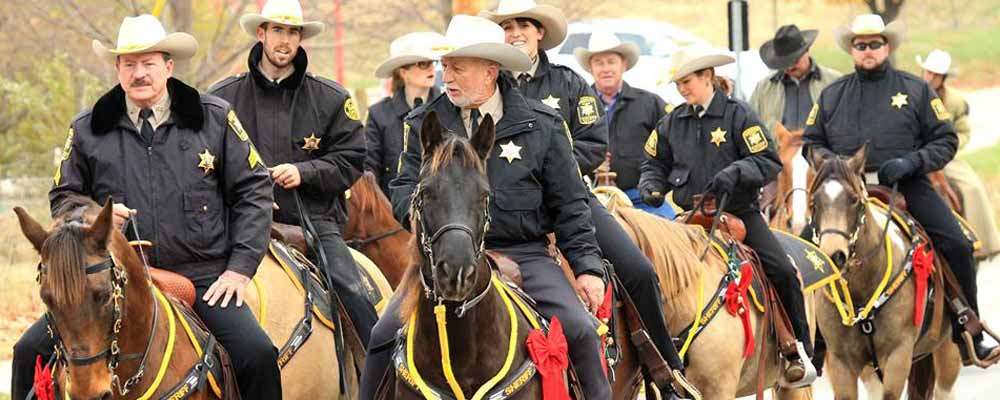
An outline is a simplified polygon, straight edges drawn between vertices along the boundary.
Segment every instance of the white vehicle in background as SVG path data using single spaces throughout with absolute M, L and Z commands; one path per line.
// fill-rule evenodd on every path
M 587 47 L 591 32 L 598 28 L 614 32 L 621 40 L 637 44 L 640 50 L 640 59 L 636 66 L 625 73 L 624 78 L 630 85 L 651 91 L 659 95 L 666 101 L 676 105 L 684 102 L 673 83 L 668 82 L 671 55 L 681 47 L 693 44 L 713 44 L 669 23 L 647 20 L 606 19 L 569 23 L 567 39 L 557 47 L 547 51 L 551 63 L 564 65 L 571 68 L 585 78 L 591 84 L 594 78 L 579 66 L 573 54 L 573 50 L 578 47 Z M 740 54 L 742 98 L 748 101 L 758 81 L 767 76 L 770 71 L 760 58 L 755 48 Z M 720 75 L 736 80 L 736 63 L 717 68 Z

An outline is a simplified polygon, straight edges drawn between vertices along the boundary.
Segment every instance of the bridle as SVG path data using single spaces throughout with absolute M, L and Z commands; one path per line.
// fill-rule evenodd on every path
M 434 243 L 445 233 L 452 231 L 464 232 L 477 244 L 473 259 L 479 260 L 483 257 L 485 249 L 485 238 L 490 226 L 489 201 L 488 196 L 483 210 L 484 223 L 478 239 L 473 229 L 464 224 L 456 223 L 448 223 L 438 228 L 433 235 L 427 235 L 428 230 L 422 214 L 424 205 L 422 193 L 424 185 L 418 184 L 411 198 L 411 218 L 419 228 L 417 234 L 421 251 L 430 265 L 430 284 L 423 269 L 420 273 L 421 282 L 423 286 L 425 297 L 437 304 L 441 304 L 445 301 L 439 293 L 435 276 L 437 267 L 433 247 Z M 472 298 L 464 301 L 456 308 L 456 314 L 460 319 L 470 309 L 483 300 L 492 286 L 492 279 L 488 279 L 489 283 L 483 291 Z
M 856 214 L 854 225 L 854 229 L 850 234 L 843 230 L 830 228 L 821 230 L 817 232 L 815 223 L 811 224 L 813 235 L 813 241 L 815 245 L 819 246 L 823 236 L 828 234 L 843 237 L 848 241 L 848 252 L 846 264 L 863 265 L 866 261 L 877 253 L 881 249 L 890 225 L 891 225 L 895 199 L 898 192 L 898 183 L 893 185 L 888 206 L 888 217 L 884 226 L 878 243 L 869 251 L 862 256 L 858 257 L 857 250 L 858 241 L 862 227 L 865 225 L 867 217 L 867 192 L 863 186 L 859 188 L 855 187 L 854 190 L 858 192 L 859 201 L 855 208 Z M 815 188 L 821 186 L 818 179 Z M 813 190 L 811 192 L 815 193 L 817 191 Z
M 360 251 L 365 247 L 371 244 L 405 231 L 404 227 L 399 227 L 365 238 L 357 238 L 344 241 L 350 247 Z

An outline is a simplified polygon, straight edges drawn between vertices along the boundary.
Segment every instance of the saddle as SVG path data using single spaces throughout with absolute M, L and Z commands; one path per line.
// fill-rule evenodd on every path
M 674 221 L 689 224 L 702 226 L 707 231 L 711 230 L 714 217 L 718 212 L 715 198 L 705 198 L 704 205 L 700 208 L 685 212 L 677 215 Z M 723 212 L 716 230 L 741 243 L 745 240 L 747 233 L 745 223 L 738 217 L 733 214 L 727 212 Z M 701 195 L 695 195 L 694 200 L 696 205 L 701 202 Z
M 305 238 L 301 227 L 294 225 L 287 224 L 276 222 L 272 222 L 270 234 L 271 238 L 284 243 L 288 246 L 304 254 L 307 253 L 308 250 Z

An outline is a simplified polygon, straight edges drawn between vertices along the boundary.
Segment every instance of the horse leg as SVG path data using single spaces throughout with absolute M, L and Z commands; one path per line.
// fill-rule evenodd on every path
M 884 377 L 882 383 L 883 390 L 882 399 L 887 400 L 894 400 L 901 399 L 910 371 L 912 365 L 913 347 L 911 342 L 898 347 L 895 351 L 891 352 L 885 361 L 883 369 L 884 373 Z M 874 400 L 879 397 L 873 397 Z
M 937 378 L 935 383 L 934 396 L 935 399 L 951 400 L 955 398 L 953 390 L 962 366 L 958 347 L 955 343 L 949 340 L 945 340 L 941 346 L 933 353 L 935 373 Z
M 827 361 L 828 365 L 826 371 L 829 377 L 831 386 L 835 394 L 835 399 L 840 400 L 857 400 L 858 396 L 858 389 L 857 385 L 858 379 L 858 374 L 845 361 L 840 359 L 833 353 L 828 353 Z
M 874 400 L 881 399 L 884 395 L 885 391 L 882 382 L 880 381 L 872 368 L 866 367 L 862 372 L 860 378 L 868 394 L 866 398 Z

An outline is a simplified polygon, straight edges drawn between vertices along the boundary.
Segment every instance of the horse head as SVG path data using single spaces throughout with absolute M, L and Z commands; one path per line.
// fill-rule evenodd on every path
M 824 159 L 814 151 L 810 153 L 811 163 L 816 172 L 816 177 L 809 192 L 811 193 L 810 204 L 815 241 L 822 251 L 829 256 L 839 268 L 846 268 L 848 260 L 854 258 L 856 248 L 868 215 L 867 204 L 867 192 L 862 179 L 867 152 L 867 143 L 848 158 L 834 157 Z
M 129 249 L 126 239 L 118 230 L 114 229 L 112 203 L 110 199 L 97 215 L 80 213 L 56 219 L 51 230 L 46 230 L 21 207 L 15 209 L 22 232 L 40 254 L 39 272 L 40 296 L 47 308 L 46 318 L 55 341 L 61 365 L 66 368 L 66 386 L 61 388 L 72 399 L 111 399 L 115 370 L 123 345 L 118 341 L 126 314 L 125 294 L 127 289 L 147 288 L 146 279 L 137 255 Z
M 485 116 L 478 129 L 470 139 L 446 131 L 432 111 L 423 121 L 420 135 L 423 156 L 418 185 L 412 197 L 411 217 L 422 259 L 420 274 L 426 290 L 430 291 L 437 301 L 465 301 L 478 289 L 489 282 L 489 269 L 483 261 L 485 236 L 489 226 L 489 185 L 484 163 L 489 156 L 495 137 L 495 128 L 491 116 Z

